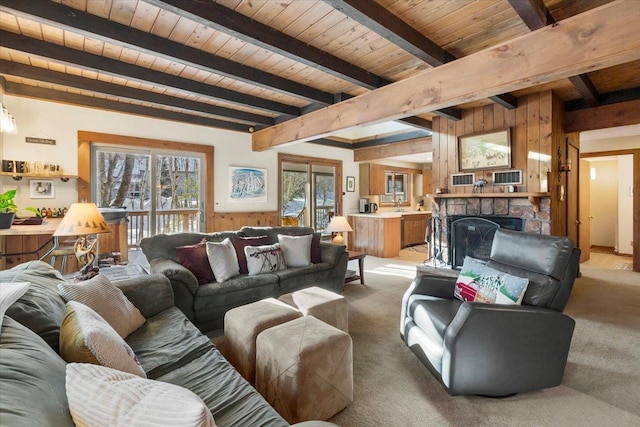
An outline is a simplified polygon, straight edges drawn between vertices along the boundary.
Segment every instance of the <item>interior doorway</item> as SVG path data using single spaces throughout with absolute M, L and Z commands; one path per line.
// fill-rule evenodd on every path
M 639 197 L 637 189 L 640 181 L 640 173 L 634 169 L 634 164 L 640 156 L 640 150 L 621 150 L 617 151 L 581 153 L 581 168 L 587 168 L 585 173 L 580 174 L 580 192 L 589 191 L 588 197 L 581 197 L 580 202 L 581 220 L 588 220 L 588 233 L 581 232 L 580 240 L 587 238 L 592 254 L 589 264 L 618 269 L 626 269 L 631 263 L 633 271 L 640 272 L 640 254 L 637 254 L 639 221 L 636 207 Z

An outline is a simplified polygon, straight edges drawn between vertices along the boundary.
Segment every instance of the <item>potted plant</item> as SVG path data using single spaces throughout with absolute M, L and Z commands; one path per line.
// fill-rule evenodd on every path
M 0 194 L 0 229 L 7 229 L 11 227 L 15 214 L 17 210 L 17 206 L 14 201 L 14 198 L 16 194 L 16 189 L 12 189 Z

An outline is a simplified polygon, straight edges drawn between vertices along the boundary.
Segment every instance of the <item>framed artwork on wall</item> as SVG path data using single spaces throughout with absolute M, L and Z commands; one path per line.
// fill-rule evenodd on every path
M 355 192 L 355 177 L 353 176 L 347 176 L 346 179 L 346 191 L 349 192 Z
M 244 202 L 267 202 L 267 169 L 248 167 L 241 167 L 229 166 L 229 197 L 231 201 Z
M 478 133 L 461 136 L 458 139 L 458 153 L 459 171 L 470 171 L 486 169 L 494 169 L 507 168 L 511 167 L 511 145 L 510 128 Z
M 38 198 L 51 199 L 55 198 L 53 180 L 47 179 L 39 179 L 37 180 L 30 180 L 30 198 L 34 199 Z

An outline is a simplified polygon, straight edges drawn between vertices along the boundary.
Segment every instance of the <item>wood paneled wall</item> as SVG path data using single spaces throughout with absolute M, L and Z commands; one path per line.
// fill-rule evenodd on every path
M 214 213 L 214 227 L 213 231 L 231 231 L 238 230 L 244 226 L 279 226 L 281 219 L 279 212 L 275 211 L 271 212 L 243 212 L 221 213 Z
M 554 133 L 562 133 L 562 128 L 555 130 L 553 94 L 551 90 L 518 98 L 518 109 L 509 110 L 495 103 L 463 111 L 462 120 L 456 121 L 434 116 L 433 123 L 434 130 L 433 139 L 433 172 L 434 188 L 447 188 L 448 193 L 472 193 L 472 187 L 450 187 L 450 177 L 452 173 L 458 173 L 457 138 L 464 135 L 491 131 L 508 127 L 511 128 L 512 169 L 523 169 L 523 184 L 517 188 L 521 192 L 533 192 L 548 191 L 544 183 L 548 171 L 552 170 L 553 145 Z M 485 178 L 491 183 L 493 170 L 475 170 L 475 179 Z M 483 191 L 488 192 L 506 192 L 506 186 L 489 186 Z
M 462 120 L 454 121 L 440 117 L 433 117 L 433 179 L 434 191 L 439 188 L 446 188 L 448 193 L 459 194 L 467 194 L 473 191 L 473 187 L 451 187 L 451 173 L 458 173 L 457 140 L 459 136 L 511 127 L 511 169 L 521 169 L 523 173 L 523 185 L 516 186 L 518 192 L 549 192 L 551 197 L 551 235 L 567 235 L 567 201 L 576 202 L 577 194 L 570 193 L 567 187 L 569 173 L 558 173 L 558 158 L 567 159 L 569 142 L 565 137 L 563 128 L 564 114 L 562 102 L 551 90 L 518 98 L 518 108 L 510 110 L 496 104 L 492 104 L 463 111 Z M 492 193 L 507 192 L 507 186 L 491 186 L 493 170 L 477 170 L 475 174 L 475 179 L 485 178 L 490 183 L 483 192 Z M 560 187 L 565 189 L 565 200 L 560 200 Z M 576 164 L 570 173 L 578 173 Z

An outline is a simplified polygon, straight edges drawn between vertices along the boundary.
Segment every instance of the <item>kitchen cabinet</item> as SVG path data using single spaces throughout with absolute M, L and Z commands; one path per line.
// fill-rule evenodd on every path
M 424 213 L 426 214 L 418 214 L 402 215 L 402 247 L 405 247 L 425 243 L 425 234 L 428 221 L 432 214 Z
M 381 195 L 385 194 L 385 166 L 383 165 L 371 163 L 361 163 L 359 167 L 359 188 L 361 196 L 370 195 Z
M 348 219 L 353 230 L 353 232 L 348 233 L 349 249 L 354 251 L 366 253 L 373 256 L 387 258 L 398 256 L 401 248 L 401 219 L 400 215 L 389 217 L 374 214 L 372 215 L 363 214 L 361 215 L 350 215 Z

